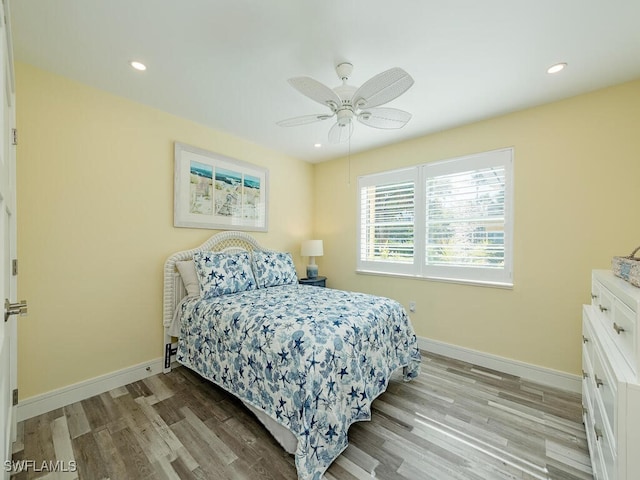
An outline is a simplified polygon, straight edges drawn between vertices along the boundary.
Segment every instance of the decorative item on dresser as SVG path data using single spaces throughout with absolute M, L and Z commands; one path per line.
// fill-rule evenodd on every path
M 583 306 L 582 363 L 583 367 L 583 418 L 586 429 L 594 476 L 598 480 L 634 480 L 640 478 L 640 329 L 638 325 L 640 318 L 640 289 L 632 286 L 608 270 L 594 270 L 592 274 L 592 304 Z
M 636 253 L 640 250 L 640 245 L 629 255 L 624 257 L 618 256 L 614 256 L 612 259 L 612 270 L 615 275 L 622 278 L 636 287 L 640 287 L 640 257 L 636 257 Z

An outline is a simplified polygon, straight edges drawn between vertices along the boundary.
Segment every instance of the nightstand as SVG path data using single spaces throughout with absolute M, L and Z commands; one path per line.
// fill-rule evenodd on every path
M 302 278 L 298 280 L 300 284 L 316 286 L 322 287 L 326 287 L 326 277 L 324 276 L 317 276 L 319 277 L 311 278 Z

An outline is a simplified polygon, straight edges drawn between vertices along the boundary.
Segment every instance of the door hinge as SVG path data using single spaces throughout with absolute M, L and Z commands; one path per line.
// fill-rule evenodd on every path
M 16 406 L 18 403 L 18 390 L 17 388 L 13 390 L 12 395 L 12 406 Z
M 18 143 L 17 132 L 17 128 L 12 128 L 12 145 L 17 145 Z
M 18 274 L 18 259 L 13 259 L 12 262 L 12 274 L 13 276 L 17 276 Z

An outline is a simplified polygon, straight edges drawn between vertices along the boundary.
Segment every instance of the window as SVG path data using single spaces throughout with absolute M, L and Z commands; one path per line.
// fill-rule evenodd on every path
M 360 261 L 370 267 L 375 265 L 374 270 L 391 273 L 411 273 L 415 262 L 414 241 L 415 230 L 414 226 L 416 203 L 416 182 L 414 168 L 359 178 L 360 204 Z
M 358 271 L 364 272 L 408 275 L 443 280 L 512 286 L 512 177 L 513 149 L 504 149 L 393 171 L 359 177 L 359 220 Z

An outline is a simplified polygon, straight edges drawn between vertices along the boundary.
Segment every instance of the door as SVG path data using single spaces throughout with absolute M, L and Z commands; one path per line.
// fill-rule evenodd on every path
M 3 5 L 0 11 L 0 89 L 2 93 L 2 112 L 0 112 L 0 287 L 2 304 L 7 298 L 11 303 L 16 301 L 16 278 L 12 271 L 12 262 L 15 257 L 16 251 L 15 149 L 13 135 L 15 122 L 14 99 L 14 76 L 12 60 L 9 7 L 8 0 L 2 0 Z M 6 466 L 4 462 L 11 459 L 11 448 L 15 435 L 16 409 L 14 405 L 12 392 L 17 387 L 16 360 L 17 340 L 16 315 L 0 318 L 0 450 L 2 454 L 2 467 Z M 6 468 L 2 468 L 6 479 L 9 474 Z

